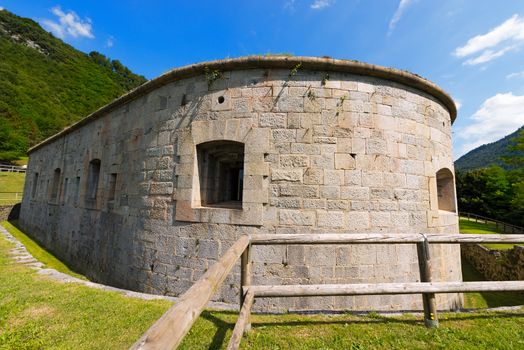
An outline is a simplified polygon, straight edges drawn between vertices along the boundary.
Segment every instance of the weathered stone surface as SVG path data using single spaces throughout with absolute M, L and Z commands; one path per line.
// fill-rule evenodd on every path
M 446 167 L 453 175 L 450 108 L 442 94 L 413 75 L 417 84 L 406 86 L 409 77 L 396 80 L 397 73 L 386 70 L 382 76 L 367 77 L 337 70 L 335 65 L 329 72 L 302 68 L 292 75 L 294 57 L 278 63 L 280 68 L 263 63 L 274 58 L 265 57 L 248 69 L 229 65 L 220 79 L 210 84 L 196 69 L 186 76 L 152 82 L 149 88 L 96 113 L 90 120 L 31 151 L 20 221 L 24 230 L 60 257 L 94 280 L 136 290 L 177 295 L 185 291 L 243 234 L 269 233 L 400 232 L 457 232 L 457 216 L 439 209 L 436 173 Z M 318 283 L 352 283 L 417 280 L 416 250 L 401 245 L 385 246 L 340 245 L 336 246 L 287 246 L 253 247 L 254 283 L 283 284 Z M 244 145 L 242 202 L 236 207 L 209 207 L 201 197 L 206 195 L 205 167 L 199 166 L 197 146 L 214 141 L 239 143 Z M 257 301 L 256 309 L 266 311 L 296 310 L 305 308 L 410 309 L 421 307 L 420 296 L 348 297 L 274 299 Z M 437 248 L 432 256 L 435 280 L 457 280 L 461 279 L 459 251 L 455 248 Z M 215 298 L 231 304 L 238 302 L 239 269 L 235 268 Z M 89 193 L 89 162 L 100 160 L 98 187 Z M 439 296 L 439 308 L 460 304 L 460 296 Z M 54 171 L 61 169 L 56 203 L 50 202 Z

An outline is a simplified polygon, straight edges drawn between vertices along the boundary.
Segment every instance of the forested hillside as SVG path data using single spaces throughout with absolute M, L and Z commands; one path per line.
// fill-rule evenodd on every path
M 39 24 L 30 19 L 19 17 L 5 10 L 0 10 L 0 160 L 12 160 L 26 154 L 27 149 L 133 88 L 146 81 L 144 77 L 135 74 L 116 60 L 111 60 L 98 52 L 83 53 L 66 44 L 41 28 Z
M 524 125 L 521 128 L 501 139 L 495 142 L 483 145 L 469 152 L 458 159 L 455 163 L 455 170 L 464 171 L 490 167 L 488 166 L 496 165 L 508 170 L 515 168 L 513 166 L 502 161 L 501 157 L 510 156 L 512 151 L 507 150 L 511 143 L 511 140 L 518 136 L 520 131 L 524 130 Z
M 456 170 L 456 181 L 459 211 L 478 214 L 524 227 L 524 128 L 519 134 L 512 138 L 506 151 L 509 156 L 502 157 L 501 161 L 513 170 L 506 170 L 496 165 L 465 171 Z

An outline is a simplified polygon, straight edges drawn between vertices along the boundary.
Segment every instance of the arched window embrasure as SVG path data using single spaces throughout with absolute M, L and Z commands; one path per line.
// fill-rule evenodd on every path
M 89 165 L 87 181 L 86 194 L 86 201 L 90 202 L 96 201 L 100 174 L 100 169 L 101 163 L 99 159 L 94 159 L 90 161 Z
M 60 183 L 61 169 L 57 167 L 54 171 L 52 185 L 50 195 L 50 201 L 53 202 L 58 202 Z
M 438 208 L 445 211 L 456 212 L 455 188 L 454 183 L 454 178 L 453 174 L 450 170 L 446 168 L 441 168 L 436 174 L 437 189 L 438 199 Z

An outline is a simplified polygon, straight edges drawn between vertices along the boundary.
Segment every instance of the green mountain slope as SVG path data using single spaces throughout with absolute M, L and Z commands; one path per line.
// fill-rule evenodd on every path
M 469 152 L 458 159 L 455 163 L 455 169 L 461 171 L 465 171 L 482 168 L 486 168 L 492 165 L 497 165 L 507 170 L 511 170 L 509 166 L 501 160 L 501 156 L 507 156 L 511 154 L 507 147 L 511 144 L 511 140 L 517 136 L 520 131 L 524 130 L 524 125 L 521 128 L 499 140 L 495 142 L 483 145 Z
M 25 155 L 27 149 L 126 92 L 146 81 L 144 77 L 134 74 L 117 60 L 112 61 L 97 52 L 92 52 L 88 55 L 73 48 L 44 30 L 35 22 L 26 18 L 19 17 L 5 10 L 0 10 L 0 160 L 10 160 Z

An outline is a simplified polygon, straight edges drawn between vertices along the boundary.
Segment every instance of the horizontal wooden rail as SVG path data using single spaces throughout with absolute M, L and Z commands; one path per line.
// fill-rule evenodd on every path
M 0 172 L 19 172 L 24 173 L 26 172 L 26 168 L 17 166 L 7 165 L 0 165 Z
M 285 297 L 308 296 L 338 296 L 361 295 L 379 295 L 437 293 L 487 292 L 504 291 L 524 291 L 524 281 L 483 281 L 481 282 L 437 282 L 393 283 L 355 284 L 332 284 L 310 285 L 259 285 L 246 287 L 248 291 L 253 292 L 255 297 Z
M 246 235 L 240 237 L 218 261 L 187 291 L 179 299 L 130 349 L 173 349 L 177 347 L 241 256 L 241 310 L 227 349 L 238 349 L 243 333 L 250 329 L 250 313 L 255 297 L 337 296 L 358 295 L 423 294 L 424 300 L 425 322 L 428 327 L 438 327 L 438 320 L 434 303 L 434 293 L 488 292 L 499 291 L 524 291 L 524 281 L 468 282 L 431 282 L 429 248 L 429 243 L 446 244 L 475 243 L 524 243 L 524 235 L 509 235 L 489 234 L 485 235 L 465 234 L 442 234 L 400 233 L 394 234 L 372 233 L 328 233 L 324 234 L 257 234 L 250 237 Z M 251 285 L 251 268 L 250 253 L 251 245 L 278 245 L 280 244 L 417 244 L 420 269 L 422 282 L 395 283 L 355 284 L 289 285 Z
M 219 261 L 212 266 L 189 290 L 185 292 L 175 304 L 158 320 L 149 329 L 130 349 L 157 349 L 167 350 L 176 348 L 199 316 L 204 308 L 220 286 L 236 262 L 249 244 L 249 237 L 245 235 L 239 238 L 222 257 Z
M 353 234 L 343 233 L 340 234 L 332 233 L 330 234 L 256 234 L 252 236 L 252 245 L 268 245 L 291 244 L 390 244 L 419 243 L 424 242 L 426 236 L 429 243 L 446 243 L 450 244 L 467 243 L 524 243 L 524 235 L 475 234 L 405 234 L 401 233 L 397 234 L 363 234 L 357 233 Z

